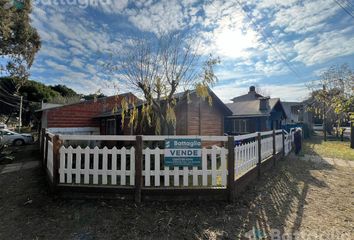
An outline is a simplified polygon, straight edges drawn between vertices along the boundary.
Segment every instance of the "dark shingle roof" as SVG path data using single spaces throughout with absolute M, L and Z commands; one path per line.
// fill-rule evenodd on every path
M 232 111 L 233 115 L 231 116 L 238 116 L 242 117 L 249 116 L 269 116 L 271 112 L 275 106 L 280 100 L 279 98 L 272 98 L 268 100 L 267 110 L 260 110 L 260 99 L 247 101 L 242 101 L 226 104 L 228 108 Z

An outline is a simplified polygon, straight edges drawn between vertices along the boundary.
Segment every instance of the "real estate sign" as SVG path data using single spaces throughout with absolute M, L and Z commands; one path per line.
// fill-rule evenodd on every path
M 166 139 L 165 141 L 164 162 L 165 166 L 201 166 L 201 151 L 202 153 L 201 144 L 201 138 L 186 139 Z

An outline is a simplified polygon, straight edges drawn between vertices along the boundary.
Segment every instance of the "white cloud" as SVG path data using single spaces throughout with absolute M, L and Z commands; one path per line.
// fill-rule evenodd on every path
M 69 68 L 65 65 L 60 64 L 55 62 L 51 60 L 45 60 L 46 65 L 50 67 L 56 71 L 58 71 L 60 73 L 71 72 L 70 68 Z
M 271 23 L 272 26 L 278 26 L 283 27 L 285 32 L 294 32 L 298 34 L 316 31 L 324 27 L 328 19 L 336 14 L 338 10 L 339 10 L 334 1 L 330 0 L 316 0 L 314 1 L 305 1 L 301 4 L 293 5 L 287 8 L 280 8 L 276 14 L 274 19 Z
M 167 33 L 173 31 L 182 29 L 186 24 L 185 18 L 182 6 L 179 1 L 175 0 L 161 0 L 144 8 L 127 11 L 128 19 L 138 28 L 143 31 L 152 32 L 159 35 Z
M 99 4 L 96 6 L 92 6 L 106 13 L 113 14 L 121 13 L 128 5 L 129 1 L 127 0 L 109 0 L 105 1 L 99 1 Z
M 320 34 L 315 37 L 310 37 L 300 41 L 296 41 L 294 48 L 298 55 L 294 60 L 302 62 L 307 65 L 312 65 L 325 62 L 334 58 L 342 56 L 349 55 L 354 53 L 354 36 L 351 34 L 347 34 L 349 30 L 352 34 L 354 32 L 354 27 L 350 27 L 341 31 L 335 30 L 331 31 Z
M 304 83 L 298 83 L 294 84 L 286 84 L 282 85 L 278 84 L 259 84 L 263 92 L 269 93 L 272 98 L 279 98 L 283 101 L 301 101 L 307 98 L 309 94 L 309 90 Z M 245 94 L 249 91 L 249 85 L 256 83 L 258 86 L 256 78 L 253 83 L 250 79 L 248 83 L 247 81 L 242 84 L 240 84 L 237 82 L 230 83 L 226 85 L 216 86 L 212 89 L 215 93 L 220 99 L 226 103 L 230 101 L 233 97 L 239 96 Z
M 81 69 L 84 65 L 84 64 L 80 59 L 76 58 L 74 58 L 71 63 L 70 65 L 77 68 Z

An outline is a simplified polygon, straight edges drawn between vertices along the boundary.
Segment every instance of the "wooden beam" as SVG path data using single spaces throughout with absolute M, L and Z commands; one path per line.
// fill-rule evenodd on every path
M 55 189 L 58 184 L 59 184 L 59 177 L 60 159 L 60 154 L 61 140 L 59 139 L 59 135 L 55 135 L 53 138 L 53 176 L 53 185 Z
M 260 179 L 261 173 L 261 165 L 262 159 L 261 152 L 262 154 L 261 147 L 261 143 L 262 137 L 260 132 L 259 131 L 257 135 L 258 147 L 258 156 L 257 171 L 257 175 L 258 179 Z
M 142 171 L 143 151 L 143 143 L 142 136 L 138 135 L 140 136 L 136 136 L 135 157 L 135 201 L 136 203 L 140 203 L 141 202 L 141 198 L 142 180 Z
M 234 138 L 233 136 L 229 136 L 228 139 L 228 159 L 227 157 L 228 162 L 227 166 L 228 170 L 228 179 L 227 184 L 228 196 L 228 200 L 231 202 L 233 202 L 235 198 L 235 157 L 234 142 Z

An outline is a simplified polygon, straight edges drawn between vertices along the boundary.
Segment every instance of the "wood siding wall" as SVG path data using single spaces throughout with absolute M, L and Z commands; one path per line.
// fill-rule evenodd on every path
M 224 114 L 220 108 L 218 108 L 216 101 L 210 106 L 207 101 L 200 100 L 197 96 L 191 96 L 191 101 L 189 104 L 185 101 L 181 102 L 177 108 L 176 111 L 177 122 L 176 127 L 176 134 L 179 135 L 206 135 L 204 136 L 212 135 L 216 136 L 223 135 L 224 131 L 223 126 L 224 118 Z

